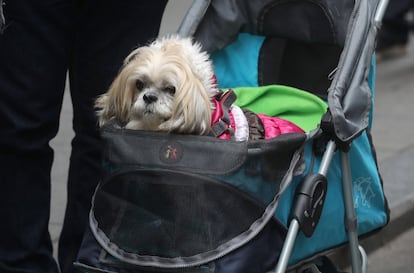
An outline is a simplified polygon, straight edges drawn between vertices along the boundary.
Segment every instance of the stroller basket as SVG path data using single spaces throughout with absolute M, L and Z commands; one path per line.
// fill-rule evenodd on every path
M 285 227 L 276 220 L 274 216 L 279 190 L 286 176 L 290 176 L 296 165 L 291 163 L 294 156 L 298 158 L 293 162 L 299 162 L 299 155 L 296 151 L 302 146 L 306 138 L 305 134 L 286 134 L 267 141 L 240 142 L 221 140 L 209 137 L 180 135 L 120 130 L 112 130 L 106 127 L 103 131 L 103 137 L 107 143 L 106 157 L 107 179 L 101 183 L 96 192 L 91 213 L 91 225 L 94 235 L 107 252 L 124 262 L 137 265 L 170 268 L 194 266 L 210 262 L 241 246 L 253 238 L 270 222 L 272 238 L 268 240 L 276 245 L 280 243 L 285 233 Z

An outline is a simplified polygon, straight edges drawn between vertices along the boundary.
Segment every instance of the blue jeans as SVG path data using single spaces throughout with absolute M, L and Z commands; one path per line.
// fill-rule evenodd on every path
M 93 105 L 94 98 L 106 91 L 122 64 L 123 59 L 131 50 L 157 36 L 161 19 L 167 0 L 138 1 L 134 0 L 44 0 L 40 1 L 22 0 L 5 0 L 4 12 L 5 24 L 0 39 L 0 223 L 0 272 L 39 273 L 59 273 L 57 264 L 52 255 L 52 244 L 48 229 L 51 188 L 50 173 L 54 155 L 48 142 L 57 134 L 66 76 L 68 72 L 74 113 L 73 124 L 74 134 L 67 187 L 68 192 L 66 213 L 59 243 L 59 263 L 61 272 L 76 272 L 72 264 L 76 257 L 88 219 L 91 197 L 100 177 L 100 140 Z

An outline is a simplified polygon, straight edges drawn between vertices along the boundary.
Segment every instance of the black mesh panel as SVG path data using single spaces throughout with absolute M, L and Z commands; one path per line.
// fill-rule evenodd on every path
M 251 224 L 263 214 L 264 206 L 255 201 L 239 190 L 227 184 L 217 182 L 205 177 L 184 174 L 168 171 L 134 171 L 112 177 L 109 181 L 105 182 L 97 192 L 94 201 L 94 216 L 98 227 L 109 239 L 111 246 L 133 254 L 144 256 L 154 256 L 168 258 L 192 256 L 213 250 L 223 243 L 235 237 L 244 231 L 248 230 Z

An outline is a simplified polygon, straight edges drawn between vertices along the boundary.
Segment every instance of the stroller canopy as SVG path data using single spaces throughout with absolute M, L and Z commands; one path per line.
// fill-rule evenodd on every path
M 180 34 L 189 36 L 193 35 L 203 46 L 207 51 L 212 52 L 219 50 L 234 41 L 239 32 L 244 32 L 269 37 L 275 37 L 298 41 L 310 44 L 321 44 L 337 46 L 342 49 L 337 67 L 329 77 L 331 81 L 328 90 L 321 90 L 327 98 L 334 132 L 338 140 L 345 142 L 351 141 L 361 133 L 369 124 L 372 96 L 372 91 L 368 83 L 368 79 L 373 66 L 371 61 L 375 43 L 375 37 L 377 29 L 374 18 L 379 1 L 373 0 L 360 1 L 340 0 L 258 0 L 254 1 L 244 0 L 228 0 L 224 1 L 213 1 L 197 14 L 189 11 L 179 30 Z

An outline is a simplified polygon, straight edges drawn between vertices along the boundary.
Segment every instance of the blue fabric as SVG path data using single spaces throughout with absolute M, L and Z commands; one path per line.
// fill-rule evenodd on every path
M 365 234 L 385 225 L 389 219 L 380 178 L 368 135 L 365 131 L 361 136 L 354 141 L 349 154 L 351 161 L 353 188 L 353 193 L 358 221 L 358 234 Z M 301 233 L 297 238 L 290 262 L 292 264 L 319 252 L 347 242 L 347 237 L 344 220 L 345 214 L 343 201 L 340 154 L 336 154 L 328 172 L 328 191 L 326 200 L 319 225 L 311 238 L 307 238 Z M 229 87 L 246 86 L 257 86 L 257 66 L 260 47 L 263 42 L 263 37 L 241 34 L 237 41 L 219 53 L 214 53 L 214 59 L 217 79 L 221 86 Z M 303 177 L 295 177 L 290 186 L 282 196 L 276 214 L 278 219 L 287 225 L 288 218 L 293 201 L 296 187 Z M 375 62 L 373 57 L 368 82 L 369 87 L 374 91 L 375 71 Z M 312 143 L 308 143 L 305 148 L 306 162 L 309 167 Z M 315 171 L 319 167 L 320 159 L 315 164 Z M 270 196 L 262 196 L 263 200 L 267 201 Z M 371 126 L 372 122 L 372 111 L 369 126 Z M 375 98 L 372 94 L 372 103 Z M 227 66 L 226 70 L 221 66 Z M 246 45 L 241 45 L 242 41 Z
M 351 160 L 351 164 L 353 187 L 353 194 L 358 222 L 358 230 L 359 234 L 365 234 L 385 225 L 388 218 L 385 209 L 385 203 L 383 191 L 381 183 L 367 134 L 363 133 L 360 137 L 355 140 L 349 153 Z M 347 237 L 344 220 L 345 214 L 342 191 L 341 168 L 340 155 L 338 152 L 334 157 L 328 172 L 328 190 L 326 199 L 319 224 L 311 238 L 306 238 L 301 232 L 297 238 L 290 262 L 293 264 L 309 256 L 341 244 L 347 242 Z M 302 177 L 297 177 L 283 195 L 280 201 L 277 211 L 277 218 L 287 225 L 290 210 L 293 200 L 296 186 L 300 181 Z M 311 143 L 308 143 L 305 152 L 307 165 L 308 167 L 311 155 Z M 315 161 L 315 171 L 319 166 L 320 160 Z
M 216 52 L 211 55 L 212 60 L 215 65 L 215 71 L 218 83 L 220 88 L 227 87 L 258 86 L 258 62 L 260 50 L 265 38 L 261 36 L 257 36 L 245 33 L 241 33 L 236 41 L 228 46 L 224 49 Z M 233 54 L 237 52 L 243 52 L 243 54 Z M 232 65 L 226 65 L 230 63 Z

